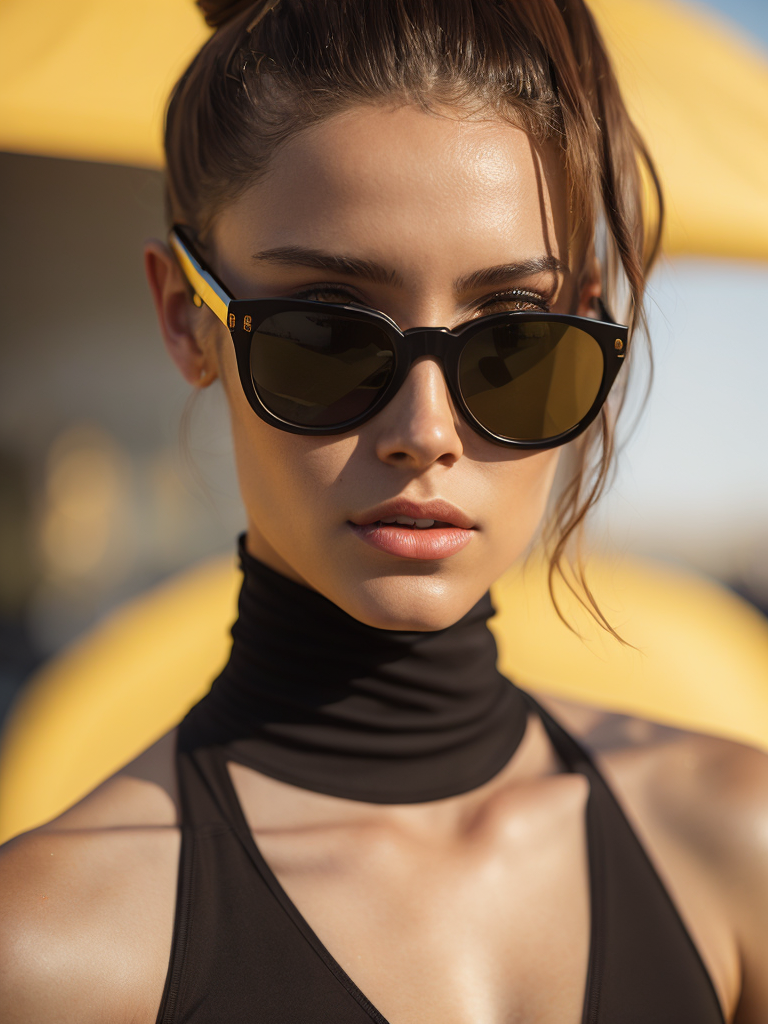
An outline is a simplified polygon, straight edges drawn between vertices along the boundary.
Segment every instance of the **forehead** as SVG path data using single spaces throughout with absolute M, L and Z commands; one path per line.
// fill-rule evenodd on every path
M 565 175 L 554 147 L 539 148 L 524 131 L 496 117 L 468 119 L 404 106 L 395 108 L 355 107 L 298 134 L 276 152 L 265 175 L 222 212 L 214 227 L 214 246 L 236 258 L 259 249 L 285 245 L 307 246 L 384 260 L 406 276 L 429 272 L 456 277 L 477 267 L 550 253 L 567 262 L 568 226 Z

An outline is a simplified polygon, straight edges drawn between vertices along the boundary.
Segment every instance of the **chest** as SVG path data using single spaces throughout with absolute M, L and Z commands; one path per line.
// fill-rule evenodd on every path
M 196 769 L 182 762 L 182 776 L 192 811 L 182 844 L 174 941 L 158 1024 L 284 1024 L 289 1021 L 335 1024 L 498 1024 L 648 1024 L 724 1024 L 717 996 L 693 942 L 628 823 L 597 774 L 558 776 L 550 793 L 526 808 L 468 828 L 468 842 L 451 849 L 422 835 L 416 849 L 410 839 L 343 829 L 331 840 L 327 829 L 309 830 L 303 840 L 249 827 L 223 764 L 212 755 Z
M 589 873 L 584 810 L 588 790 L 582 777 L 570 777 L 541 788 L 538 803 L 527 814 L 499 808 L 491 821 L 484 820 L 454 843 L 421 835 L 415 839 L 391 829 L 364 829 L 330 840 L 308 836 L 303 844 L 257 834 L 258 845 L 286 895 L 331 958 L 391 1024 L 499 1024 L 518 1020 L 573 1024 L 581 1022 L 589 951 L 590 923 Z

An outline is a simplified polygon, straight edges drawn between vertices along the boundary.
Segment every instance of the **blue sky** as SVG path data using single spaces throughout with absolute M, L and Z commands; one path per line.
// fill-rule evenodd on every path
M 737 23 L 745 31 L 755 39 L 760 41 L 768 49 L 768 0 L 723 0 L 696 0 L 695 6 L 709 7 Z

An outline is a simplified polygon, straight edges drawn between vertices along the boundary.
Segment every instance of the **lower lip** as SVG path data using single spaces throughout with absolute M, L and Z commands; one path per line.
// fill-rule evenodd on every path
M 425 529 L 411 528 L 395 524 L 391 525 L 372 524 L 360 525 L 349 523 L 350 527 L 361 540 L 380 551 L 399 557 L 423 560 L 434 560 L 450 557 L 463 549 L 470 543 L 474 530 L 455 527 L 438 527 Z

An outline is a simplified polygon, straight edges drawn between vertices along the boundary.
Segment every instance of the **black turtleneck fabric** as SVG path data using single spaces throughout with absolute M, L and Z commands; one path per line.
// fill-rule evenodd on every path
M 656 871 L 596 765 L 578 743 L 529 696 L 497 674 L 493 639 L 484 622 L 493 609 L 487 596 L 453 627 L 434 633 L 395 633 L 362 626 L 320 595 L 291 582 L 250 558 L 240 547 L 245 576 L 231 659 L 208 695 L 185 717 L 178 730 L 177 761 L 182 837 L 173 943 L 157 1024 L 388 1024 L 311 927 L 264 859 L 241 806 L 227 765 L 235 760 L 307 789 L 370 802 L 410 802 L 434 799 L 469 790 L 491 778 L 513 754 L 524 732 L 527 714 L 538 716 L 565 771 L 581 773 L 590 785 L 585 814 L 591 930 L 582 1006 L 574 1004 L 567 1020 L 595 1024 L 725 1024 L 717 995 L 699 954 Z M 375 917 L 371 919 L 372 950 L 381 942 Z M 558 911 L 545 897 L 541 912 L 549 917 Z M 519 931 L 526 923 L 512 920 L 508 928 Z M 392 986 L 410 983 L 394 975 Z
M 486 623 L 494 610 L 486 594 L 461 620 L 446 629 L 432 632 L 401 632 L 375 628 L 359 622 L 322 595 L 284 577 L 249 555 L 241 538 L 240 555 L 244 578 L 230 660 L 206 697 L 187 716 L 183 736 L 194 747 L 227 744 L 231 757 L 272 777 L 317 792 L 375 803 L 407 803 L 434 800 L 472 790 L 493 777 L 511 758 L 524 734 L 529 709 L 523 693 L 496 670 L 496 645 Z

